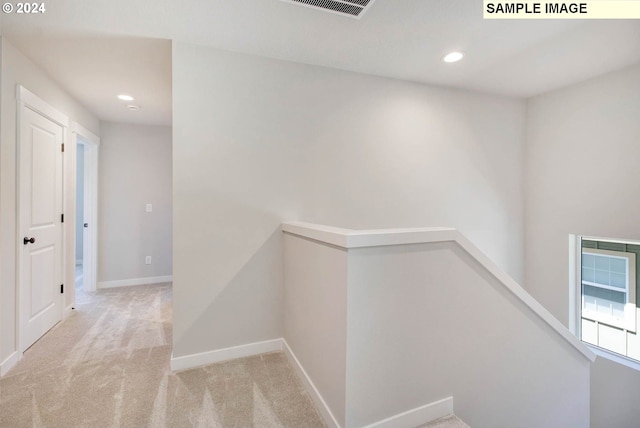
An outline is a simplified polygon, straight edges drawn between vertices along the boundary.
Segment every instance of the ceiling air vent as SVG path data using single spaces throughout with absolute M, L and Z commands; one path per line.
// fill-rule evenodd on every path
M 327 12 L 355 18 L 360 18 L 371 6 L 375 0 L 280 0 L 282 1 L 324 11 Z

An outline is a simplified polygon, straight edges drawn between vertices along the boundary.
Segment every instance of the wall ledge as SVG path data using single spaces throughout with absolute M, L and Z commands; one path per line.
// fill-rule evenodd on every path
M 595 361 L 596 355 L 574 335 L 546 309 L 505 272 L 500 268 L 476 246 L 456 229 L 439 227 L 433 228 L 417 228 L 366 230 L 353 230 L 302 222 L 285 222 L 281 225 L 283 232 L 346 249 L 353 249 L 383 246 L 420 244 L 442 242 L 453 242 L 461 247 L 506 288 L 584 357 L 591 362 Z
M 458 233 L 456 229 L 439 227 L 419 228 L 391 229 L 363 230 L 352 230 L 301 222 L 286 222 L 281 225 L 284 232 L 300 236 L 347 249 L 395 245 L 403 245 L 421 243 L 452 241 Z

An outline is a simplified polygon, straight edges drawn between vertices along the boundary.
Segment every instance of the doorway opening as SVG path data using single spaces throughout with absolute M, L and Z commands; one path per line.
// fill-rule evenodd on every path
M 83 255 L 84 225 L 85 225 L 84 216 L 84 174 L 85 170 L 84 165 L 84 145 L 80 140 L 76 145 L 76 220 L 75 224 L 76 232 L 75 278 L 76 300 L 83 290 Z
M 97 224 L 98 160 L 98 152 L 100 141 L 98 137 L 75 122 L 73 135 L 75 151 L 76 188 L 75 201 L 75 247 L 73 277 L 74 291 L 92 292 L 97 290 Z

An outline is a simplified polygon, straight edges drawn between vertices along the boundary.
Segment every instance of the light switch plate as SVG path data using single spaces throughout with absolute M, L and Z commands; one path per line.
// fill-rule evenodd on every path
M 152 204 L 148 203 L 147 205 L 146 203 L 146 212 L 152 212 L 153 208 Z
M 150 256 L 146 256 L 145 261 L 145 263 L 146 265 L 150 265 L 152 262 L 152 257 Z

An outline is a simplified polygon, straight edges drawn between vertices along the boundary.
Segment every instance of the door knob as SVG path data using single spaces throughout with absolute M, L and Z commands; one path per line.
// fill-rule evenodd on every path
M 83 226 L 84 228 L 88 228 L 88 223 L 84 223 Z
M 26 245 L 30 243 L 32 244 L 35 243 L 35 238 L 33 237 L 30 238 L 24 237 L 23 241 L 24 245 Z

